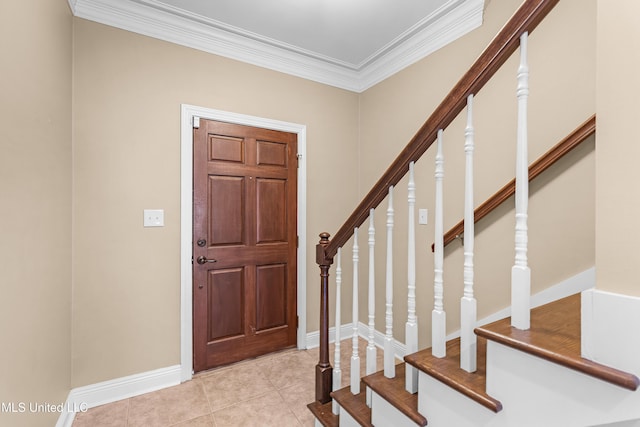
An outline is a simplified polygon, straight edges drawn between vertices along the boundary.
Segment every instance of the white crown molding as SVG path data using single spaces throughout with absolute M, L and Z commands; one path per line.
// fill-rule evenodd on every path
M 76 6 L 77 0 L 68 0 L 68 2 L 70 9 L 75 16 L 76 13 Z
M 363 91 L 481 25 L 484 0 L 453 0 L 420 22 L 360 64 L 351 64 L 311 52 L 184 11 L 173 8 L 154 0 L 68 0 L 75 16 L 129 31 L 288 74 L 355 92 Z
M 449 2 L 420 24 L 420 30 L 412 34 L 408 39 L 381 55 L 377 55 L 362 68 L 359 76 L 361 84 L 359 92 L 363 91 L 422 59 L 434 52 L 468 33 L 482 24 L 484 4 L 484 0 L 468 0 L 461 2 Z M 427 26 L 424 21 L 428 22 Z

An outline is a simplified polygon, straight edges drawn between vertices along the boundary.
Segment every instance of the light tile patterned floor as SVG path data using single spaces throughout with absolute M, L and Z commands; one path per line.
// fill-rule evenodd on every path
M 314 426 L 314 420 L 306 405 L 315 399 L 315 366 L 318 360 L 318 348 L 306 351 L 290 350 L 272 354 L 195 375 L 193 380 L 176 386 L 94 408 L 76 415 L 73 427 L 252 427 L 285 427 Z M 342 353 L 342 384 L 347 386 L 351 348 L 351 339 L 341 341 Z M 366 342 L 359 339 L 359 352 L 361 359 L 361 373 L 364 374 L 365 363 L 364 358 Z M 378 349 L 378 367 L 382 367 L 381 358 L 382 352 Z M 330 350 L 331 361 L 333 365 L 333 344 Z

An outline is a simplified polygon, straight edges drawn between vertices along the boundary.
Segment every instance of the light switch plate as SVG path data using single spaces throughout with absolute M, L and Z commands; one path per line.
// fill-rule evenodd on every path
M 422 225 L 426 225 L 428 222 L 428 209 L 419 209 L 419 224 Z
M 144 209 L 144 218 L 143 223 L 144 227 L 164 227 L 164 209 Z

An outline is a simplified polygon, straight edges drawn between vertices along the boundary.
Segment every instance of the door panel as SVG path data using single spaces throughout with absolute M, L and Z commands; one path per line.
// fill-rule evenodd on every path
M 285 180 L 267 179 L 258 179 L 256 192 L 257 202 L 257 233 L 256 240 L 258 244 L 270 242 L 287 242 L 287 189 Z
M 245 232 L 244 228 L 245 210 L 244 206 L 245 192 L 244 177 L 209 176 L 208 182 L 209 198 L 209 229 L 208 238 L 210 246 L 235 244 L 239 245 L 243 244 Z
M 226 161 L 240 163 L 244 163 L 244 140 L 245 139 L 219 135 L 209 135 L 209 159 L 212 161 Z
M 297 193 L 297 138 L 294 134 L 200 119 L 200 129 L 194 129 L 194 211 L 193 250 L 194 370 L 198 371 L 296 345 Z
M 242 335 L 244 331 L 244 272 L 242 268 L 233 268 L 235 269 L 215 270 L 209 271 L 208 292 L 208 304 L 209 308 L 208 313 L 208 342 L 232 336 Z
M 287 165 L 287 145 L 282 143 L 265 141 L 257 141 L 257 164 L 262 166 L 267 165 L 286 167 Z
M 274 264 L 276 265 L 261 266 L 257 267 L 256 296 L 257 330 L 262 331 L 267 329 L 286 325 L 286 307 L 287 303 L 286 286 L 287 279 L 286 274 L 286 265 L 282 264 Z

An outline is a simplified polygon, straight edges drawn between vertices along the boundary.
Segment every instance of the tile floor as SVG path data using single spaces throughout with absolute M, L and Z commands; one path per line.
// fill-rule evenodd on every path
M 94 408 L 76 415 L 73 427 L 231 427 L 235 426 L 250 427 L 283 427 L 314 426 L 314 418 L 305 405 L 315 400 L 315 366 L 318 360 L 318 348 L 304 351 L 288 350 L 197 374 L 191 381 L 172 387 Z M 349 362 L 351 355 L 351 339 L 341 341 L 342 386 L 347 385 L 349 377 Z M 366 342 L 359 339 L 359 350 L 361 361 L 361 374 L 364 374 Z M 378 368 L 382 368 L 382 351 L 378 349 Z M 331 345 L 330 353 L 332 365 L 335 346 Z

